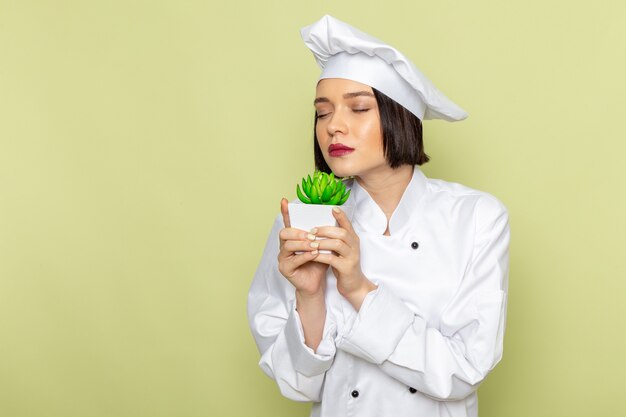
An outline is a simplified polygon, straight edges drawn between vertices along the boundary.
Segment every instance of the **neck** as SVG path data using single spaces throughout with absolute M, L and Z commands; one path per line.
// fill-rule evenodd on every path
M 395 169 L 390 168 L 383 172 L 379 172 L 374 175 L 366 175 L 354 177 L 360 186 L 365 189 L 372 198 L 385 213 L 389 219 L 397 206 L 413 176 L 414 167 L 411 165 L 403 165 Z

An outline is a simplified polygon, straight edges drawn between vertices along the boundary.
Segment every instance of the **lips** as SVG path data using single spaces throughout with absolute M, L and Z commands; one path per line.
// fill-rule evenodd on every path
M 349 153 L 355 150 L 354 149 L 339 143 L 336 144 L 331 144 L 328 149 L 330 157 L 331 156 L 341 156 Z

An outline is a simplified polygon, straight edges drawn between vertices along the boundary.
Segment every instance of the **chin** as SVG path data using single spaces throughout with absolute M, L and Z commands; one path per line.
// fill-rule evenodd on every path
M 353 176 L 358 174 L 357 170 L 354 169 L 346 166 L 340 166 L 343 164 L 338 164 L 334 163 L 336 164 L 328 164 L 329 167 L 334 174 L 338 177 L 348 177 Z

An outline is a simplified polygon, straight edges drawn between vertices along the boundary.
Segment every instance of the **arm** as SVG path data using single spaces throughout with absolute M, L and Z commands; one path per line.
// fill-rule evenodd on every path
M 490 370 L 501 360 L 506 312 L 506 298 L 508 275 L 508 259 L 509 229 L 507 211 L 497 200 L 491 198 L 485 199 L 476 216 L 476 231 L 472 257 L 456 293 L 441 315 L 439 328 L 428 327 L 425 320 L 406 306 L 402 300 L 382 285 L 375 291 L 367 296 L 354 322 L 337 343 L 338 348 L 376 364 L 387 374 L 437 400 L 458 400 L 466 397 L 474 391 Z
M 300 291 L 296 290 L 296 315 L 299 319 L 303 333 L 304 341 L 305 345 L 312 349 L 313 351 L 317 351 L 319 345 L 323 337 L 326 316 L 325 293 L 326 282 L 324 279 L 321 291 L 317 294 L 309 295 Z
M 268 237 L 261 261 L 255 273 L 248 297 L 248 318 L 252 333 L 261 355 L 260 366 L 267 375 L 276 381 L 282 394 L 288 398 L 299 401 L 320 401 L 321 391 L 326 371 L 330 368 L 335 354 L 334 336 L 336 327 L 326 314 L 322 338 L 315 352 L 306 345 L 300 316 L 296 310 L 295 291 L 293 285 L 278 271 L 279 233 L 282 226 L 282 218 L 278 216 Z M 309 315 L 303 312 L 303 318 L 306 326 Z M 305 304 L 300 303 L 298 308 L 306 308 Z

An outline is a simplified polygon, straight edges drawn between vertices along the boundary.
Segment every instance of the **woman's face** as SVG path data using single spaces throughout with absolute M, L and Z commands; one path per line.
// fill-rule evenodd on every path
M 383 153 L 382 140 L 382 132 L 379 112 L 376 100 L 371 87 L 351 80 L 337 78 L 321 79 L 317 86 L 315 104 L 317 117 L 316 130 L 317 140 L 326 162 L 335 175 L 340 177 L 351 176 L 363 177 L 389 168 Z M 354 149 L 351 151 L 343 151 L 334 149 L 339 145 Z

